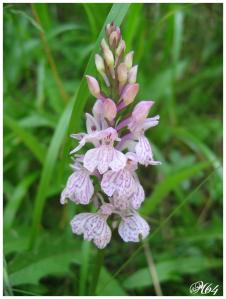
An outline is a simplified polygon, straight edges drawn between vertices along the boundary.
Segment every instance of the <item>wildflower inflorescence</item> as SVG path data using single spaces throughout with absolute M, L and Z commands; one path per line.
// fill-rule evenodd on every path
M 101 77 L 102 87 L 94 77 L 86 75 L 89 91 L 97 99 L 92 110 L 92 115 L 86 112 L 86 133 L 71 134 L 71 137 L 79 141 L 78 145 L 70 153 L 74 155 L 72 167 L 73 172 L 68 179 L 66 186 L 61 195 L 60 201 L 63 205 L 69 199 L 77 204 L 88 205 L 91 201 L 97 210 L 95 213 L 81 213 L 75 216 L 71 222 L 72 232 L 79 235 L 83 234 L 85 240 L 92 240 L 98 248 L 104 248 L 110 241 L 112 233 L 108 221 L 109 217 L 113 216 L 112 228 L 118 226 L 118 233 L 125 242 L 138 242 L 149 234 L 150 228 L 147 222 L 137 212 L 145 198 L 145 193 L 136 173 L 139 164 L 147 166 L 161 164 L 154 160 L 152 150 L 149 142 L 145 135 L 146 130 L 158 124 L 159 116 L 147 118 L 150 109 L 154 103 L 153 101 L 141 101 L 133 108 L 132 113 L 125 115 L 128 105 L 134 101 L 140 87 L 136 82 L 138 66 L 133 66 L 133 52 L 125 53 L 126 44 L 121 35 L 120 29 L 112 23 L 107 25 L 106 30 L 107 42 L 104 38 L 101 42 L 102 55 L 96 54 L 95 59 L 96 68 Z M 92 144 L 93 148 L 86 151 L 84 155 L 75 154 L 88 143 Z M 96 177 L 99 187 L 93 185 L 92 177 Z

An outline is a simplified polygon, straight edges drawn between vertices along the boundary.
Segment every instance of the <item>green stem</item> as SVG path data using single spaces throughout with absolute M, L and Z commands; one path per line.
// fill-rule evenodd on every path
M 148 268 L 155 291 L 156 295 L 159 296 L 163 296 L 163 295 L 158 275 L 154 261 L 151 251 L 148 241 L 149 240 L 144 240 L 142 241 L 143 245 L 144 251 L 148 266 Z
M 92 278 L 90 286 L 90 290 L 89 295 L 94 296 L 96 295 L 96 290 L 98 283 L 100 273 L 101 269 L 104 259 L 104 254 L 105 250 L 101 249 L 103 250 L 98 250 L 96 256 L 94 260 L 95 262 L 93 271 L 92 276 Z
M 85 294 L 86 288 L 87 279 L 88 273 L 89 263 L 90 245 L 91 245 L 89 241 L 85 241 L 84 239 L 82 247 L 82 260 L 80 274 L 79 291 L 79 296 L 83 296 L 87 294 Z

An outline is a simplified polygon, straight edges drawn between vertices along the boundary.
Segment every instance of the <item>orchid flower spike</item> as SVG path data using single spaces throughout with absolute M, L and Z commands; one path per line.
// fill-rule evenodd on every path
M 148 114 L 154 103 L 150 100 L 137 102 L 134 107 L 126 112 L 128 106 L 134 102 L 139 90 L 137 79 L 138 65 L 133 65 L 134 52 L 130 51 L 125 55 L 126 46 L 121 34 L 120 28 L 112 23 L 106 26 L 106 38 L 101 40 L 101 54 L 95 54 L 95 63 L 99 78 L 88 75 L 86 76 L 88 88 L 95 101 L 91 113 L 85 113 L 86 123 L 86 132 L 71 134 L 71 137 L 77 141 L 75 148 L 70 153 L 73 159 L 72 171 L 61 194 L 60 203 L 65 204 L 69 200 L 76 204 L 87 205 L 91 203 L 96 211 L 77 214 L 71 221 L 72 232 L 77 235 L 83 235 L 84 239 L 91 241 L 100 249 L 105 248 L 110 242 L 112 235 L 112 224 L 117 223 L 108 220 L 114 215 L 118 221 L 118 233 L 124 242 L 137 242 L 147 237 L 150 231 L 150 227 L 146 220 L 139 215 L 138 211 L 145 199 L 145 193 L 137 174 L 137 170 L 140 164 L 145 166 L 162 164 L 154 159 L 149 139 L 145 136 L 145 132 L 150 128 L 159 124 L 159 115 L 149 118 Z M 83 154 L 77 153 L 83 149 Z

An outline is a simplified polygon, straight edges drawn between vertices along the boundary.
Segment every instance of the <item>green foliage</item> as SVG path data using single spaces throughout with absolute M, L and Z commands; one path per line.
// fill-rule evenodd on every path
M 181 276 L 187 274 L 195 274 L 202 271 L 204 272 L 209 270 L 207 269 L 222 267 L 222 263 L 221 259 L 215 259 L 211 260 L 202 256 L 194 256 L 192 257 L 177 258 L 167 261 L 163 261 L 156 264 L 157 271 L 160 282 L 169 281 L 174 281 L 178 284 L 181 280 Z M 143 268 L 132 274 L 129 278 L 124 281 L 123 285 L 126 289 L 130 289 L 147 287 L 153 285 L 148 268 Z
M 72 132 L 82 131 L 84 127 L 84 111 L 89 111 L 95 99 L 89 95 L 84 74 L 97 75 L 94 64 L 94 56 L 99 50 L 99 43 L 104 34 L 104 26 L 113 20 L 120 26 L 127 45 L 127 51 L 135 50 L 134 62 L 139 65 L 138 79 L 140 90 L 136 100 L 153 99 L 156 103 L 150 115 L 160 114 L 161 120 L 159 126 L 148 131 L 148 137 L 152 144 L 155 158 L 162 161 L 162 165 L 139 169 L 139 177 L 145 189 L 146 199 L 140 211 L 153 228 L 147 243 L 152 249 L 154 261 L 163 294 L 174 296 L 189 295 L 189 288 L 192 283 L 200 280 L 222 286 L 222 65 L 222 4 L 72 4 L 34 4 L 32 9 L 29 4 L 5 4 L 3 12 L 4 22 L 4 255 L 4 295 L 88 295 L 95 270 L 96 250 L 93 245 L 72 234 L 69 223 L 75 212 L 74 204 L 63 208 L 59 203 L 60 193 L 70 172 L 70 161 L 69 152 L 73 146 L 69 136 Z M 149 272 L 149 265 L 140 245 L 123 243 L 114 231 L 111 245 L 105 249 L 105 264 L 101 269 L 96 291 L 96 295 L 155 295 L 155 287 Z M 62 98 L 62 87 L 66 97 Z

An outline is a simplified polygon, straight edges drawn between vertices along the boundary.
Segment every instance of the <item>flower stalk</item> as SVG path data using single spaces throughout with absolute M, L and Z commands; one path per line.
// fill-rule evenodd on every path
M 91 296 L 95 296 L 98 285 L 99 278 L 102 266 L 103 266 L 105 251 L 106 250 L 97 250 L 97 252 L 94 261 L 94 267 L 92 273 L 92 277 L 89 291 L 89 295 Z
M 83 235 L 85 240 L 92 241 L 100 249 L 105 248 L 110 242 L 112 235 L 112 228 L 108 223 L 108 219 L 114 215 L 118 224 L 118 233 L 124 242 L 139 242 L 148 236 L 150 229 L 149 224 L 139 215 L 138 211 L 145 198 L 145 192 L 138 178 L 136 171 L 140 165 L 148 166 L 162 164 L 158 161 L 155 161 L 149 140 L 145 136 L 145 131 L 159 123 L 159 115 L 148 118 L 149 112 L 154 103 L 152 100 L 138 102 L 130 113 L 127 106 L 132 105 L 139 91 L 139 85 L 137 81 L 138 66 L 133 64 L 134 51 L 125 53 L 126 46 L 119 28 L 113 23 L 106 26 L 106 38 L 101 41 L 101 54 L 96 54 L 95 62 L 101 81 L 89 75 L 85 75 L 90 93 L 96 99 L 91 114 L 86 112 L 86 132 L 72 134 L 71 137 L 77 140 L 79 144 L 70 152 L 73 156 L 72 173 L 67 182 L 66 186 L 61 194 L 60 203 L 65 204 L 68 199 L 77 204 L 87 205 L 93 202 L 96 212 L 87 212 L 76 215 L 71 222 L 73 234 Z M 102 253 L 98 253 L 94 270 L 95 274 L 90 291 L 94 294 L 103 258 Z M 92 148 L 87 150 L 82 154 L 76 154 L 87 144 L 91 144 Z

